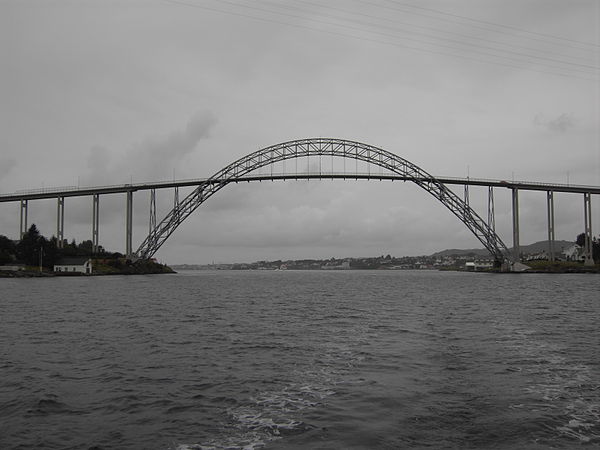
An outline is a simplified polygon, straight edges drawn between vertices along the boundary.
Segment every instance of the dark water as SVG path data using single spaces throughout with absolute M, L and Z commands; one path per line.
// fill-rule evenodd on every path
M 429 272 L 199 272 L 153 276 L 0 280 L 0 449 L 290 449 L 593 448 L 600 446 L 600 278 L 593 275 L 499 275 Z

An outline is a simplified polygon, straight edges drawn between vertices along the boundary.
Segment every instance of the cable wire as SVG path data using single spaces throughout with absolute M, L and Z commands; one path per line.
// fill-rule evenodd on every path
M 443 40 L 443 42 L 451 42 L 458 45 L 473 47 L 496 52 L 503 52 L 512 55 L 536 59 L 584 68 L 585 69 L 600 70 L 600 67 L 589 64 L 584 64 L 570 61 L 566 61 L 555 58 L 552 58 L 497 48 L 478 44 L 471 42 L 466 42 L 454 39 L 449 39 L 425 33 L 416 32 L 420 35 L 437 40 Z M 383 28 L 394 31 L 398 31 L 402 33 L 414 33 L 405 30 L 378 24 L 378 28 Z M 449 47 L 445 44 L 440 44 L 435 42 L 424 41 L 408 37 L 407 39 L 432 45 L 441 45 L 450 48 L 455 47 Z M 322 16 L 336 19 L 340 17 L 329 15 L 325 15 L 321 13 Z M 354 20 L 350 21 L 363 26 L 366 23 Z M 325 8 L 345 12 L 342 10 L 324 5 Z M 462 35 L 473 39 L 477 39 L 478 43 L 483 40 L 472 36 Z M 303 2 L 309 4 L 316 6 L 322 6 L 315 3 L 308 1 Z M 386 36 L 392 36 L 388 34 L 375 31 L 374 33 Z M 401 22 L 394 22 L 397 24 L 412 26 L 413 25 Z M 508 45 L 494 41 L 488 41 L 493 42 L 502 45 Z M 438 31 L 436 29 L 428 27 L 419 27 L 422 28 L 427 28 Z M 374 16 L 364 15 L 368 17 L 377 18 Z M 548 66 L 554 68 L 560 68 L 556 66 Z M 272 4 L 274 2 L 266 2 Z M 349 14 L 355 14 L 351 12 Z M 535 49 L 529 49 L 536 51 Z
M 475 39 L 480 42 L 486 42 L 492 44 L 519 49 L 547 54 L 553 56 L 579 60 L 582 62 L 588 62 L 586 59 L 568 54 L 562 53 L 551 52 L 531 47 L 521 45 L 517 45 L 472 35 L 468 34 L 458 33 L 454 31 L 443 30 L 438 28 L 406 22 L 400 22 L 389 17 L 382 17 L 366 14 L 363 12 L 356 12 L 346 9 L 338 8 L 306 0 L 296 0 L 296 3 L 303 3 L 318 7 L 340 12 L 351 15 L 369 18 L 378 21 L 383 21 L 397 25 L 401 25 L 424 30 L 431 31 L 435 33 L 441 33 L 468 39 Z M 298 6 L 280 5 L 289 8 L 293 8 L 298 9 Z M 273 4 L 279 4 L 276 2 L 266 0 L 261 1 Z M 438 39 L 445 39 L 442 37 L 435 37 Z M 371 24 L 377 26 L 382 26 L 379 24 Z
M 484 24 L 519 32 L 533 35 L 543 37 L 570 42 L 592 47 L 600 48 L 600 44 L 581 41 L 559 36 L 536 32 L 512 26 L 487 21 L 438 10 L 421 6 L 411 5 L 404 2 L 400 2 L 396 0 L 387 0 L 392 3 L 410 8 L 429 11 L 439 14 Z
M 444 51 L 412 46 L 403 43 L 384 41 L 377 39 L 313 27 L 296 23 L 285 22 L 271 18 L 257 16 L 229 10 L 211 7 L 201 4 L 180 0 L 162 0 L 163 2 L 202 9 L 225 14 L 238 16 L 271 23 L 310 30 L 353 39 L 388 45 L 415 51 L 450 56 L 481 63 L 490 64 L 564 77 L 570 77 L 590 81 L 597 81 L 596 79 L 580 76 L 576 73 L 565 73 L 564 71 L 572 70 L 581 73 L 581 70 L 574 68 L 560 67 L 538 62 L 526 61 L 519 59 L 477 51 L 471 52 L 489 57 L 508 60 L 510 63 L 485 59 Z M 241 7 L 255 11 L 279 15 L 296 19 L 306 20 L 307 16 L 302 16 L 270 10 L 263 8 L 258 8 L 226 0 L 222 0 L 218 3 L 225 3 L 237 7 Z M 312 19 L 312 22 L 349 29 L 355 31 L 365 32 L 364 29 L 325 21 Z M 443 44 L 438 44 L 411 38 L 404 38 L 416 42 L 446 48 L 456 51 L 464 50 Z M 542 66 L 557 70 L 552 71 L 517 65 L 512 63 L 529 63 Z M 379 32 L 370 32 L 385 37 L 397 38 L 397 36 Z M 592 75 L 586 72 L 582 73 Z

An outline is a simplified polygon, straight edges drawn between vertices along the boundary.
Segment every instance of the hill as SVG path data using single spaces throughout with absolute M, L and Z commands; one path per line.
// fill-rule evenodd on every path
M 430 255 L 434 257 L 457 256 L 489 256 L 489 252 L 485 249 L 447 249 Z M 527 245 L 521 245 L 521 254 L 537 254 L 548 250 L 548 241 L 546 240 Z M 555 240 L 554 243 L 555 252 L 559 253 L 564 249 L 572 246 L 574 242 L 562 240 Z

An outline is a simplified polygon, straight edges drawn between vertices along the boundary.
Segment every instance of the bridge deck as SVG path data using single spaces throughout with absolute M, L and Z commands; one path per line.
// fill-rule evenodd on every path
M 65 197 L 88 196 L 96 194 L 113 194 L 145 190 L 197 186 L 209 183 L 214 184 L 223 183 L 222 179 L 193 179 L 125 184 L 104 186 L 82 187 L 72 186 L 18 191 L 13 193 L 0 194 L 0 202 L 7 202 Z M 446 177 L 435 177 L 434 179 L 444 184 L 451 185 L 465 185 L 495 187 L 524 190 L 576 193 L 600 194 L 600 187 L 594 186 L 518 181 L 512 181 L 472 178 Z M 249 175 L 226 180 L 227 183 L 285 180 L 307 180 L 311 179 L 328 180 L 352 180 L 363 179 L 368 180 L 413 181 L 414 178 L 393 174 L 361 173 L 324 173 L 298 173 L 290 174 L 284 173 Z M 433 180 L 426 178 L 418 178 L 425 182 Z

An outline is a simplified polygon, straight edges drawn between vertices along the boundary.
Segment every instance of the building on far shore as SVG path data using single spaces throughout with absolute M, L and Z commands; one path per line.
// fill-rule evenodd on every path
M 14 264 L 6 265 L 0 265 L 0 271 L 6 271 L 13 272 L 25 270 L 25 266 L 24 264 L 20 264 L 12 263 Z
M 92 274 L 92 262 L 91 258 L 87 257 L 72 257 L 70 258 L 64 258 L 57 262 L 54 266 L 54 272 L 61 273 L 75 273 Z
M 562 256 L 568 261 L 577 261 L 581 262 L 585 261 L 585 256 L 582 247 L 577 244 L 575 244 L 570 247 L 562 251 Z
M 493 263 L 489 261 L 485 260 L 486 261 L 475 260 L 477 261 L 467 261 L 465 264 L 465 270 L 468 271 L 484 271 L 489 270 L 493 268 Z

